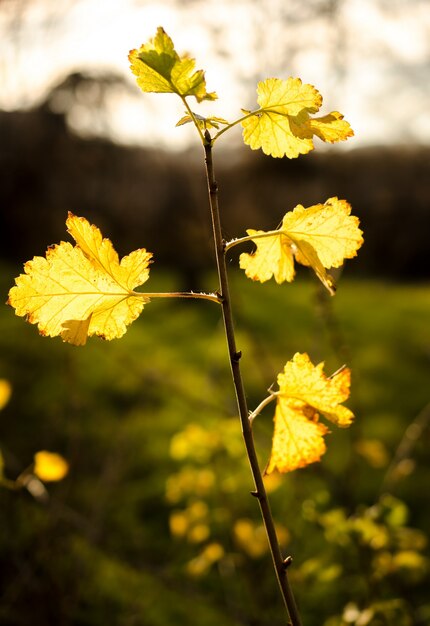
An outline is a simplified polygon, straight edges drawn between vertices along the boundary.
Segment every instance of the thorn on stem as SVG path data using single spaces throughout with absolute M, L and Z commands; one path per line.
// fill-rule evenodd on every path
M 251 491 L 250 494 L 254 497 L 259 498 L 259 494 L 258 491 Z
M 233 360 L 236 362 L 240 362 L 239 361 L 242 356 L 242 352 L 240 351 L 236 351 L 233 356 Z

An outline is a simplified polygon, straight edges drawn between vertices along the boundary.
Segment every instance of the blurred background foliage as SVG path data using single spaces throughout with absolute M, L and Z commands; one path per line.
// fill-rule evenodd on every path
M 18 476 L 38 448 L 59 451 L 70 463 L 69 475 L 60 483 L 47 486 L 51 499 L 44 505 L 26 492 L 1 491 L 2 523 L 2 597 L 0 623 L 9 624 L 190 624 L 283 624 L 282 612 L 256 502 L 249 494 L 252 488 L 226 363 L 222 329 L 216 308 L 205 304 L 153 302 L 120 342 L 91 341 L 83 350 L 37 336 L 35 329 L 3 308 L 1 318 L 1 366 L 14 390 L 2 413 L 2 449 L 8 477 Z M 255 285 L 233 272 L 239 337 L 250 406 L 256 406 L 288 356 L 305 349 L 317 360 L 325 357 L 330 372 L 344 361 L 333 347 L 349 352 L 353 373 L 352 407 L 358 418 L 352 428 L 331 433 L 323 462 L 286 476 L 273 475 L 266 479 L 284 553 L 294 555 L 291 576 L 306 624 L 426 624 L 429 618 L 428 589 L 428 508 L 423 505 L 429 479 L 428 444 L 428 369 L 430 291 L 423 285 L 389 285 L 371 280 L 342 280 L 336 299 L 322 302 L 319 286 L 305 278 L 285 289 L 272 285 Z M 254 424 L 262 468 L 269 456 L 272 416 L 268 407 Z M 158 290 L 176 287 L 173 272 L 152 277 Z M 336 320 L 336 337 L 321 312 L 321 306 Z M 10 267 L 3 269 L 4 292 L 13 278 Z
M 218 308 L 206 302 L 152 302 L 122 340 L 106 343 L 92 339 L 84 350 L 43 338 L 4 304 L 0 309 L 0 446 L 6 479 L 15 480 L 28 467 L 38 449 L 59 452 L 69 462 L 69 472 L 62 482 L 47 485 L 48 500 L 26 490 L 0 489 L 0 624 L 7 626 L 97 626 L 104 623 L 124 626 L 209 625 L 277 626 L 285 623 L 277 589 L 244 454 Z M 331 300 L 302 267 L 293 285 L 251 284 L 237 270 L 236 251 L 231 260 L 235 315 L 250 409 L 258 405 L 283 365 L 297 351 L 308 352 L 314 362 L 325 360 L 328 374 L 346 362 L 354 371 L 350 406 L 358 416 L 352 428 L 331 433 L 323 462 L 292 474 L 266 478 L 283 551 L 294 556 L 290 574 L 306 626 L 424 626 L 430 622 L 429 580 L 429 421 L 430 304 L 428 250 L 430 179 L 430 146 L 409 143 L 323 150 L 294 161 L 273 160 L 244 149 L 219 152 L 217 169 L 226 237 L 240 236 L 246 228 L 273 228 L 288 208 L 320 202 L 334 195 L 349 199 L 365 233 L 365 245 L 339 276 L 339 293 Z M 4 303 L 23 262 L 66 237 L 64 223 L 69 209 L 97 224 L 122 255 L 142 245 L 154 253 L 150 290 L 216 290 L 205 181 L 198 147 L 179 151 L 118 143 L 109 131 L 112 94 L 128 94 L 131 85 L 115 70 L 80 68 L 65 73 L 31 106 L 0 111 L 0 286 Z M 330 52 L 340 82 L 348 68 L 341 63 L 342 25 L 337 11 L 342 2 L 286 2 L 281 16 L 291 28 L 302 28 L 318 13 L 337 34 Z M 270 406 L 254 422 L 261 467 L 268 461 L 272 426 Z M 61 2 L 45 14 L 49 34 L 61 20 Z M 25 38 L 19 11 L 11 22 L 18 50 Z M 8 0 L 0 4 L 0 12 L 14 4 L 23 10 L 32 3 Z M 293 65 L 301 51 L 288 45 Z M 400 75 L 420 78 L 402 65 Z M 424 93 L 429 82 L 417 82 L 417 89 Z M 220 43 L 222 29 L 211 33 Z M 267 38 L 261 25 L 259 44 Z M 198 1 L 183 4 L 197 10 Z

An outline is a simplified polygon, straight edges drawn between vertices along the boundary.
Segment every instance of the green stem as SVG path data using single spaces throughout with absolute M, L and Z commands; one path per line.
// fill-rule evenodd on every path
M 291 626 L 301 626 L 301 622 L 287 574 L 287 568 L 292 559 L 283 559 L 281 552 L 269 503 L 258 461 L 254 441 L 251 423 L 249 419 L 246 397 L 240 367 L 241 352 L 237 349 L 236 344 L 228 278 L 225 257 L 225 243 L 223 239 L 218 200 L 218 187 L 216 182 L 212 157 L 212 140 L 210 134 L 206 130 L 204 143 L 207 180 L 212 220 L 213 233 L 220 286 L 219 290 L 223 314 L 224 324 L 233 381 L 234 385 L 244 441 L 254 481 L 255 489 L 253 493 L 258 500 L 267 535 L 274 566 L 286 609 L 291 621 Z

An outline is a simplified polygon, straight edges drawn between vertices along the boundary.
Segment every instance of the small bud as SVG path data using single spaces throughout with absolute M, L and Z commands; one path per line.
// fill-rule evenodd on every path
M 285 570 L 286 569 L 292 564 L 293 560 L 293 559 L 290 555 L 283 560 L 283 565 Z

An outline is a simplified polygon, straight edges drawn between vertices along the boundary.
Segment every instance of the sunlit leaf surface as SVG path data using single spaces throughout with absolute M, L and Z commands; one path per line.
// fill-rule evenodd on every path
M 257 281 L 264 282 L 274 277 L 277 283 L 291 282 L 295 275 L 294 261 L 311 267 L 328 290 L 334 294 L 334 284 L 332 278 L 327 274 L 326 269 L 340 267 L 345 259 L 354 257 L 363 242 L 358 218 L 350 215 L 351 208 L 347 201 L 335 197 L 327 200 L 325 204 L 319 204 L 306 208 L 301 205 L 296 206 L 294 210 L 285 215 L 278 230 L 268 232 L 249 229 L 247 232 L 256 246 L 256 252 L 240 254 L 240 266 L 249 278 Z
M 175 49 L 172 41 L 163 28 L 159 27 L 155 36 L 147 43 L 142 45 L 139 49 L 130 51 L 129 57 L 131 71 L 136 77 L 137 83 L 143 92 L 168 93 L 176 93 L 182 97 L 194 96 L 198 102 L 205 100 L 215 100 L 218 96 L 213 92 L 207 93 L 204 71 L 195 69 L 195 60 L 185 55 L 179 56 Z
M 303 84 L 300 79 L 291 77 L 286 80 L 271 78 L 259 83 L 257 89 L 257 101 L 260 107 L 256 112 L 244 111 L 245 114 L 251 114 L 242 121 L 244 142 L 253 149 L 262 149 L 265 154 L 275 157 L 282 157 L 295 158 L 302 154 L 306 154 L 314 148 L 313 138 L 314 134 L 323 141 L 332 143 L 346 139 L 352 136 L 353 132 L 348 122 L 344 120 L 342 115 L 336 111 L 319 118 L 311 118 L 310 114 L 315 113 L 320 109 L 322 102 L 322 96 L 311 84 Z
M 68 231 L 76 241 L 75 246 L 65 241 L 48 249 L 45 257 L 35 257 L 24 265 L 25 274 L 21 274 L 16 280 L 16 285 L 10 290 L 8 303 L 14 307 L 17 315 L 26 316 L 28 321 L 37 325 L 42 335 L 62 337 L 64 341 L 77 345 L 84 345 L 88 336 L 97 335 L 108 340 L 120 337 L 126 332 L 128 325 L 138 317 L 148 299 L 133 290 L 148 279 L 151 254 L 144 249 L 138 249 L 120 260 L 109 239 L 103 238 L 99 229 L 84 218 L 69 213 L 67 221 Z
M 279 374 L 277 380 L 279 387 L 275 417 L 275 423 L 271 456 L 266 470 L 267 474 L 277 469 L 281 472 L 287 472 L 317 462 L 326 451 L 324 436 L 329 432 L 326 426 L 319 421 L 320 415 L 341 427 L 349 426 L 354 418 L 353 413 L 341 404 L 349 397 L 350 385 L 350 370 L 345 367 L 328 379 L 323 372 L 324 362 L 314 367 L 307 354 L 296 353 L 292 360 L 286 364 L 283 372 Z

